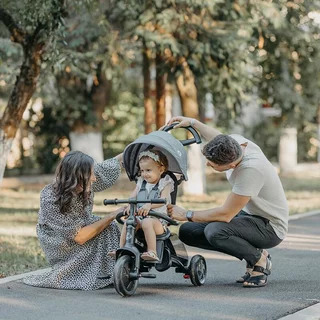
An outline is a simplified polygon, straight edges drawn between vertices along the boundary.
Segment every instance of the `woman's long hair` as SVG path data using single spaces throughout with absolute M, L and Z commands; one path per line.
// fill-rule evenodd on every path
M 57 167 L 56 172 L 56 179 L 54 183 L 54 189 L 56 193 L 57 197 L 56 203 L 58 204 L 62 213 L 66 213 L 70 208 L 71 200 L 75 197 L 81 194 L 84 208 L 89 202 L 90 194 L 90 189 L 89 189 L 92 172 L 94 161 L 91 157 L 79 151 L 71 151 L 62 159 Z

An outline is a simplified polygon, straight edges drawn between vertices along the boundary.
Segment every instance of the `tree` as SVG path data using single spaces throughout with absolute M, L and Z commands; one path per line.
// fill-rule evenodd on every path
M 257 55 L 258 62 L 262 70 L 260 79 L 257 87 L 264 106 L 280 109 L 282 113 L 281 117 L 273 119 L 274 132 L 293 128 L 298 132 L 300 160 L 305 161 L 309 159 L 310 141 L 310 132 L 314 131 L 315 137 L 315 125 L 311 126 L 317 113 L 320 98 L 319 91 L 319 60 L 320 56 L 319 33 L 320 24 L 315 21 L 319 13 L 319 2 L 307 0 L 303 1 L 282 1 L 277 4 L 277 11 L 281 12 L 279 24 L 272 24 L 261 15 L 259 31 L 259 44 L 255 46 L 252 52 Z M 292 161 L 297 162 L 297 154 Z
M 102 13 L 100 2 L 91 3 L 90 10 L 84 7 L 78 8 L 69 8 L 68 17 L 65 21 L 63 43 L 61 40 L 58 47 L 59 53 L 57 61 L 54 65 L 55 85 L 57 90 L 56 94 L 56 98 L 52 103 L 52 107 L 55 111 L 60 110 L 59 117 L 63 117 L 64 121 L 70 132 L 69 137 L 72 149 L 80 150 L 90 155 L 97 161 L 103 161 L 102 136 L 103 113 L 110 100 L 112 81 L 112 58 L 116 54 L 110 45 L 112 38 L 110 31 Z
M 58 31 L 66 14 L 64 0 L 36 1 L 26 0 L 19 4 L 18 8 L 12 3 L 6 3 L 6 7 L 0 7 L 0 20 L 8 30 L 11 40 L 21 45 L 23 52 L 23 61 L 20 68 L 20 72 L 17 78 L 0 122 L 0 183 L 1 183 L 6 165 L 6 161 L 23 114 L 36 88 L 41 69 L 41 64 L 47 48 L 52 38 Z
M 145 70 L 150 67 L 152 60 L 156 71 L 156 127 L 158 128 L 164 124 L 164 107 L 165 85 L 168 78 L 174 78 L 179 94 L 184 115 L 199 118 L 199 108 L 197 90 L 197 84 L 201 83 L 198 78 L 207 76 L 207 82 L 212 84 L 213 75 L 217 75 L 218 80 L 223 74 L 221 84 L 225 85 L 227 81 L 227 101 L 238 100 L 244 89 L 236 83 L 241 79 L 248 79 L 242 69 L 236 67 L 239 60 L 241 66 L 246 62 L 247 52 L 238 44 L 242 41 L 246 43 L 248 36 L 244 36 L 238 33 L 239 29 L 247 16 L 250 8 L 240 8 L 237 1 L 228 2 L 207 0 L 208 1 L 153 1 L 149 0 L 141 1 L 113 1 L 107 11 L 107 18 L 118 31 L 121 37 L 144 44 L 141 48 L 144 58 L 144 65 L 145 86 L 149 84 L 149 73 Z M 190 161 L 201 164 L 199 157 L 190 157 Z M 145 101 L 149 101 L 149 89 L 145 88 Z M 148 56 L 148 65 L 146 61 L 145 56 Z M 144 53 L 148 50 L 148 55 Z M 202 190 L 201 186 L 198 190 Z

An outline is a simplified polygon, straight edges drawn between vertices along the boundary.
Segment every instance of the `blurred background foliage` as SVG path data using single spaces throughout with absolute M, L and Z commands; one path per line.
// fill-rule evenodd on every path
M 206 120 L 204 96 L 210 92 L 215 110 L 214 122 L 222 131 L 230 130 L 236 123 L 242 126 L 246 135 L 258 143 L 272 161 L 277 161 L 280 129 L 292 126 L 298 129 L 298 161 L 315 161 L 317 156 L 317 129 L 318 123 L 317 114 L 320 103 L 320 10 L 319 1 L 307 0 L 281 0 L 277 1 L 241 0 L 227 1 L 213 0 L 83 0 L 65 2 L 65 15 L 58 30 L 51 37 L 42 60 L 42 70 L 37 89 L 24 115 L 20 130 L 20 157 L 13 162 L 5 173 L 51 172 L 60 157 L 70 150 L 70 132 L 77 126 L 89 126 L 102 132 L 104 157 L 110 157 L 122 151 L 126 145 L 144 132 L 143 54 L 147 54 L 152 66 L 167 76 L 167 83 L 174 86 L 186 63 L 194 76 L 201 119 Z M 21 64 L 23 52 L 20 46 L 10 41 L 10 35 L 4 25 L 0 23 L 0 115 L 4 110 Z M 1 5 L 26 31 L 31 30 L 46 17 L 47 13 L 55 8 L 53 4 L 58 1 L 23 0 L 17 2 L 3 0 Z M 245 124 L 247 106 L 252 104 L 261 109 L 281 110 L 276 116 L 262 117 L 257 123 Z M 96 89 L 102 85 L 106 96 L 102 103 L 97 107 Z M 151 88 L 153 101 L 155 101 L 155 91 Z M 155 81 L 151 71 L 151 81 Z

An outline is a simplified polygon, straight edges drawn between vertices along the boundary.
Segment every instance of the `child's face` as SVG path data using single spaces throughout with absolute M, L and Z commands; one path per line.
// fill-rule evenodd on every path
M 164 168 L 155 161 L 150 158 L 142 158 L 139 162 L 139 164 L 141 176 L 147 182 L 152 184 L 156 184 L 160 179 L 161 175 L 164 171 Z

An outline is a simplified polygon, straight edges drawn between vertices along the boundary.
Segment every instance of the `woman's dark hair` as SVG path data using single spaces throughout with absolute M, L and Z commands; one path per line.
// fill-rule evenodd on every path
M 90 191 L 88 191 L 88 187 L 90 183 L 94 161 L 91 157 L 79 151 L 71 151 L 61 160 L 56 169 L 56 179 L 54 183 L 54 189 L 56 193 L 57 197 L 56 201 L 58 204 L 62 213 L 65 213 L 70 207 L 71 202 L 73 198 L 79 194 L 82 195 L 82 199 L 84 208 L 89 202 Z
M 228 135 L 220 134 L 213 139 L 204 146 L 202 152 L 206 159 L 218 165 L 222 165 L 229 164 L 235 161 L 241 157 L 242 151 L 240 144 L 234 139 Z

